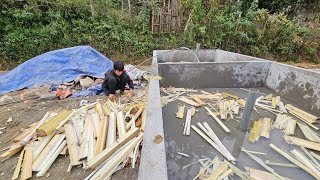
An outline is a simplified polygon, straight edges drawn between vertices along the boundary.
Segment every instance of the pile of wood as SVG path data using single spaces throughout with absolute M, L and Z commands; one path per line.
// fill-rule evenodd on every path
M 111 176 L 117 170 L 130 161 L 133 169 L 140 155 L 140 145 L 143 138 L 143 134 L 146 118 L 146 98 L 124 104 L 108 101 L 104 103 L 98 101 L 90 104 L 86 104 L 75 110 L 64 110 L 53 112 L 47 112 L 41 120 L 33 124 L 15 139 L 13 144 L 0 156 L 6 160 L 21 151 L 12 179 L 17 179 L 20 173 L 21 179 L 28 179 L 32 177 L 32 172 L 36 172 L 37 177 L 44 176 L 55 161 L 59 155 L 68 155 L 70 160 L 68 171 L 74 166 L 82 165 L 84 169 L 95 169 L 87 179 L 104 179 Z

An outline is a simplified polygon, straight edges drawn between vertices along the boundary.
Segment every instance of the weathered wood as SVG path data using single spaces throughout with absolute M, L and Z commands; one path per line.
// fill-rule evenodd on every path
M 269 118 L 264 118 L 259 120 L 262 122 L 262 127 L 260 136 L 267 138 L 269 138 L 271 130 L 271 119 Z
M 259 140 L 261 134 L 262 128 L 262 123 L 259 119 L 258 121 L 255 121 L 253 126 L 250 131 L 250 133 L 249 142 L 253 143 Z
M 70 164 L 71 166 L 80 165 L 81 163 L 81 161 L 79 161 L 79 149 L 80 149 L 77 142 L 76 137 L 76 133 L 74 128 L 72 124 L 65 124 L 64 126 L 66 139 L 67 143 L 68 151 L 69 152 Z
M 129 155 L 132 151 L 143 138 L 143 133 L 142 133 L 137 137 L 130 143 L 125 144 L 125 149 L 119 153 L 115 159 L 107 168 L 103 170 L 103 173 L 99 176 L 98 180 L 102 180 L 110 177 L 110 173 L 118 166 L 125 157 Z
M 225 172 L 228 168 L 228 167 L 227 163 L 221 163 L 223 164 L 219 165 L 219 167 L 211 173 L 207 179 L 210 180 L 217 180 L 219 176 Z
M 311 141 L 320 143 L 320 137 L 306 125 L 302 124 L 303 123 L 298 123 L 298 125 L 300 128 L 302 132 L 306 138 L 307 139 Z
M 104 128 L 103 129 L 101 141 L 99 152 L 100 152 L 105 149 L 106 145 L 107 141 L 106 143 L 108 132 L 108 127 L 109 123 L 108 120 L 108 116 L 103 117 L 105 118 Z
M 315 173 L 319 180 L 320 176 L 320 171 L 316 168 L 317 167 L 313 165 L 303 154 L 295 149 L 291 150 L 293 151 L 290 151 L 296 158 L 298 160 L 302 163 L 312 171 Z
M 33 162 L 32 166 L 32 170 L 37 172 L 40 171 L 43 166 L 47 160 L 55 151 L 59 146 L 63 140 L 64 140 L 66 136 L 63 134 L 57 134 L 59 135 L 55 135 L 48 144 L 41 152 Z
M 187 97 L 179 97 L 179 100 L 193 106 L 198 107 L 201 105 L 191 100 L 186 98 Z
M 37 129 L 36 132 L 37 136 L 46 136 L 52 133 L 53 133 L 54 130 L 56 130 L 57 126 L 69 116 L 69 115 L 73 112 L 68 110 L 64 110 L 61 112 L 56 116 L 49 121 L 44 124 Z
M 223 119 L 226 120 L 227 119 L 226 106 L 226 101 L 224 100 L 223 100 L 219 101 L 220 116 L 222 120 Z
M 316 142 L 309 141 L 299 138 L 291 136 L 284 136 L 285 141 L 289 143 L 295 144 L 295 145 L 304 147 L 310 149 L 318 151 L 320 151 L 320 143 L 316 143 Z
M 185 105 L 179 105 L 178 108 L 178 112 L 176 113 L 176 117 L 182 119 L 183 119 L 185 110 Z
M 27 147 L 26 149 L 25 147 L 25 152 L 24 156 L 23 161 L 21 172 L 21 180 L 25 180 L 31 178 L 32 176 L 32 161 L 33 163 L 32 156 L 32 152 L 33 148 L 31 147 Z
M 48 159 L 42 168 L 36 175 L 36 177 L 41 177 L 45 175 L 45 174 L 48 170 L 59 155 L 64 148 L 65 148 L 67 143 L 65 139 L 59 146 L 49 159 Z
M 216 121 L 225 131 L 226 132 L 230 132 L 230 130 L 218 119 L 216 115 L 214 115 L 214 113 L 207 107 L 204 108 L 208 111 L 208 112 Z
M 194 95 L 190 97 L 195 101 L 201 106 L 203 106 L 205 104 L 198 96 Z
M 16 144 L 12 144 L 8 150 L 2 154 L 1 155 L 0 157 L 3 158 L 7 159 L 11 157 L 22 150 L 23 149 L 23 145 L 22 145 L 19 143 L 14 143 Z
M 53 133 L 49 135 L 42 138 L 36 146 L 34 147 L 33 152 L 33 160 L 34 160 L 38 157 L 41 152 L 47 145 L 54 136 L 55 134 Z
M 117 129 L 119 137 L 120 138 L 122 138 L 126 132 L 126 127 L 124 117 L 124 115 L 122 111 L 121 111 L 117 113 Z
M 106 147 L 108 147 L 116 141 L 116 117 L 114 112 L 111 112 L 109 118 L 108 133 L 107 138 Z
M 287 124 L 285 128 L 285 134 L 288 135 L 293 135 L 295 131 L 296 127 L 297 121 L 291 118 L 290 117 L 287 121 Z
M 317 175 L 307 167 L 305 165 L 298 161 L 290 155 L 287 153 L 283 151 L 274 145 L 273 144 L 269 144 L 270 147 L 277 152 L 290 161 L 294 164 L 298 166 L 302 169 L 306 171 L 306 172 L 310 174 L 316 178 L 320 178 L 320 177 L 317 177 Z
M 311 127 L 316 130 L 318 130 L 320 129 L 316 126 L 312 124 L 297 114 L 292 111 L 289 110 L 289 113 L 293 115 L 305 123 Z
M 129 130 L 125 135 L 116 142 L 115 142 L 109 147 L 104 150 L 99 154 L 92 159 L 93 160 L 88 161 L 88 167 L 92 169 L 96 168 L 98 166 L 109 157 L 123 145 L 128 142 L 128 141 L 134 137 L 139 133 L 139 129 L 138 128 L 134 128 L 134 129 Z
M 21 171 L 22 162 L 24 157 L 25 150 L 22 150 L 19 157 L 17 164 L 15 168 L 14 174 L 13 175 L 12 180 L 18 179 L 20 171 Z

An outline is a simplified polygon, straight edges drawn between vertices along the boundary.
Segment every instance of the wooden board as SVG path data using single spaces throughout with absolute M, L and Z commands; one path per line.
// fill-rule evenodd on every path
M 22 166 L 21 175 L 21 180 L 23 180 L 28 179 L 32 177 L 32 162 L 33 162 L 32 158 L 32 154 L 33 148 L 31 147 L 27 147 L 26 149 L 25 147 L 25 152 Z
M 22 163 L 24 156 L 25 151 L 23 149 L 20 154 L 19 159 L 15 168 L 14 174 L 13 175 L 12 180 L 18 179 L 22 164 Z
M 310 141 L 295 137 L 291 136 L 285 136 L 284 138 L 286 142 L 288 142 L 294 144 L 298 146 L 300 146 L 310 149 L 318 151 L 320 151 L 320 143 L 318 143 Z

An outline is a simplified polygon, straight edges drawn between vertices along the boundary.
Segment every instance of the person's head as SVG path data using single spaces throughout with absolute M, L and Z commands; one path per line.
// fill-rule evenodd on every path
M 124 70 L 124 66 L 122 62 L 118 61 L 116 62 L 114 62 L 114 71 L 117 76 L 121 76 Z

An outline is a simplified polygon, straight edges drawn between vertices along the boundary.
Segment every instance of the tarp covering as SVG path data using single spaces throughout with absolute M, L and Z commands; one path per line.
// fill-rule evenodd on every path
M 36 86 L 54 83 L 58 84 L 67 82 L 71 81 L 75 79 L 81 75 L 88 75 L 99 78 L 104 78 L 104 73 L 109 70 L 113 68 L 113 62 L 101 54 L 93 48 L 89 46 L 77 46 L 75 47 L 62 49 L 51 51 L 35 57 L 31 59 L 20 65 L 14 69 L 4 74 L 0 75 L 0 94 L 8 92 L 25 88 L 29 88 Z

